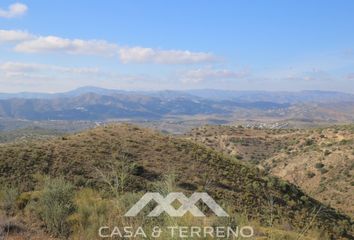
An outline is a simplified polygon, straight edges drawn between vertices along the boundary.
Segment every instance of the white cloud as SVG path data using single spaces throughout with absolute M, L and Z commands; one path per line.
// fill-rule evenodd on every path
M 156 88 L 161 88 L 165 82 L 160 80 L 158 76 L 153 77 L 145 74 L 123 74 L 116 71 L 105 71 L 97 68 L 87 67 L 70 67 L 46 64 L 19 62 L 0 62 L 0 84 L 2 92 L 37 91 L 49 92 L 66 91 L 79 87 L 88 85 L 91 86 L 99 86 L 109 88 L 122 88 L 134 90 L 140 90 Z
M 3 42 L 16 42 L 28 40 L 34 37 L 34 36 L 25 31 L 15 30 L 0 30 L 0 43 Z
M 19 3 L 14 3 L 9 6 L 7 10 L 0 8 L 0 17 L 5 18 L 12 18 L 19 17 L 23 15 L 27 12 L 28 8 L 25 4 Z
M 215 61 L 215 57 L 209 53 L 174 50 L 158 50 L 150 48 L 136 47 L 127 47 L 121 48 L 116 44 L 109 43 L 102 40 L 91 40 L 71 39 L 67 39 L 54 36 L 48 36 L 46 37 L 38 37 L 34 39 L 22 42 L 16 45 L 14 49 L 18 52 L 33 53 L 54 52 L 63 53 L 88 55 L 113 56 L 118 56 L 122 63 L 146 63 L 169 64 L 183 64 Z
M 0 70 L 5 73 L 18 72 L 32 72 L 37 70 L 40 68 L 42 68 L 42 66 L 38 64 L 32 64 L 13 62 L 6 62 L 1 64 L 0 65 Z
M 120 48 L 119 53 L 120 58 L 123 63 L 147 63 L 170 64 L 186 64 L 190 63 L 211 62 L 217 60 L 213 55 L 209 53 L 197 52 L 184 51 L 176 50 L 158 50 L 150 48 L 136 47 L 131 47 L 129 48 Z
M 327 71 L 316 68 L 312 68 L 312 69 L 308 71 L 298 72 L 293 71 L 287 75 L 283 76 L 278 76 L 279 79 L 283 79 L 297 81 L 308 81 L 306 82 L 315 81 L 321 82 L 325 81 L 329 81 L 333 80 L 333 76 Z
M 37 36 L 24 31 L 14 30 L 0 30 L 0 42 L 15 42 L 14 50 L 23 53 L 58 53 L 84 55 L 93 55 L 109 57 L 118 57 L 122 63 L 139 63 L 144 64 L 148 63 L 159 64 L 188 64 L 210 62 L 218 61 L 217 57 L 210 53 L 204 52 L 193 52 L 186 50 L 165 50 L 141 47 L 140 46 L 126 47 L 122 47 L 117 44 L 108 42 L 104 40 L 93 40 L 73 39 L 63 38 L 56 36 Z
M 182 82 L 187 83 L 197 83 L 209 80 L 217 80 L 234 79 L 238 79 L 246 77 L 249 73 L 248 70 L 234 71 L 226 69 L 216 69 L 206 68 L 202 68 L 200 69 L 192 70 L 188 71 L 183 74 L 182 75 Z
M 66 67 L 44 64 L 33 63 L 11 62 L 5 62 L 0 64 L 0 72 L 1 72 L 7 76 L 17 76 L 24 75 L 32 73 L 47 72 L 65 73 L 76 74 L 96 74 L 100 72 L 98 68 L 84 68 Z
M 15 50 L 18 52 L 31 53 L 53 52 L 73 54 L 91 55 L 112 56 L 116 54 L 117 50 L 117 45 L 109 43 L 105 41 L 101 40 L 92 40 L 70 39 L 62 38 L 54 36 L 48 36 L 44 37 L 38 37 L 32 40 L 25 41 L 20 43 L 15 46 Z

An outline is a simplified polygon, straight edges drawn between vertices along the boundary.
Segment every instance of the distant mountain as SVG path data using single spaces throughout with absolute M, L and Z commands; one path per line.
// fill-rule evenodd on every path
M 119 90 L 114 90 L 96 87 L 89 86 L 85 86 L 85 87 L 78 88 L 71 91 L 59 93 L 41 93 L 31 92 L 9 93 L 0 93 L 0 99 L 9 99 L 13 98 L 28 99 L 52 99 L 56 98 L 73 97 L 79 96 L 83 94 L 90 93 L 94 93 L 104 95 L 110 95 L 120 93 L 124 93 L 127 91 Z
M 82 95 L 71 97 L 44 99 L 14 99 L 0 100 L 0 117 L 28 119 L 31 120 L 49 120 L 53 119 L 60 120 L 103 120 L 113 118 L 129 118 L 158 119 L 168 114 L 179 115 L 212 114 L 223 114 L 230 113 L 230 111 L 219 107 L 208 101 L 198 101 L 182 98 L 167 100 L 159 98 L 142 95 L 129 94 L 101 95 L 94 93 L 87 93 Z
M 354 95 L 348 93 L 313 91 L 291 92 L 232 91 L 220 90 L 156 91 L 148 92 L 113 90 L 94 87 L 84 87 L 68 92 L 51 94 L 41 93 L 0 94 L 0 118 L 10 118 L 34 120 L 94 120 L 127 119 L 155 120 L 164 118 L 168 116 L 176 116 L 217 115 L 228 116 L 231 120 L 238 119 L 274 118 L 279 119 L 298 119 L 321 120 L 334 122 L 339 121 L 349 122 L 354 120 Z
M 354 94 L 331 91 L 315 91 L 317 90 L 309 91 L 310 90 L 295 92 L 291 92 L 281 91 L 277 92 L 265 91 L 242 91 L 226 90 L 206 89 L 202 89 L 179 91 L 172 90 L 154 91 L 129 91 L 112 89 L 108 89 L 90 86 L 84 86 L 71 91 L 60 93 L 38 93 L 32 92 L 10 93 L 0 93 L 0 99 L 20 98 L 29 99 L 49 99 L 69 97 L 76 97 L 83 94 L 92 93 L 109 96 L 117 94 L 128 95 L 134 94 L 135 95 L 141 95 L 161 98 L 166 99 L 184 98 L 193 99 L 206 99 L 218 101 L 227 100 L 242 102 L 264 102 L 287 103 L 321 102 L 331 102 L 354 101 Z
M 330 91 L 310 91 L 288 92 L 280 92 L 258 91 L 244 91 L 220 90 L 205 89 L 201 90 L 191 90 L 185 91 L 190 94 L 198 97 L 216 100 L 231 100 L 245 102 L 265 101 L 267 102 L 286 103 L 323 102 L 335 102 L 350 101 L 354 101 L 354 94 Z

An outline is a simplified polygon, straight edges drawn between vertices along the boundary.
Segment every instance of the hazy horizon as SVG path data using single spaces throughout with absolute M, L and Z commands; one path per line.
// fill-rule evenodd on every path
M 46 94 L 58 94 L 63 93 L 89 88 L 93 88 L 105 90 L 119 91 L 130 92 L 153 92 L 174 91 L 178 92 L 199 91 L 219 91 L 242 92 L 256 92 L 279 93 L 290 93 L 311 92 L 328 92 L 350 94 L 354 94 L 353 92 L 340 91 L 330 90 L 319 90 L 315 89 L 299 90 L 263 90 L 259 89 L 249 90 L 227 89 L 217 88 L 198 88 L 176 89 L 160 89 L 156 90 L 150 89 L 152 90 L 146 89 L 148 90 L 130 89 L 109 88 L 94 86 L 85 85 L 74 88 L 71 88 L 66 90 L 60 91 L 28 91 L 0 92 L 0 94 L 19 94 L 23 93 Z

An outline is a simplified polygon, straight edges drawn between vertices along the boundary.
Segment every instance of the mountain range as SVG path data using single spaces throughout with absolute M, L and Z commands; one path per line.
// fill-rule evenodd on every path
M 28 92 L 18 93 L 0 93 L 0 118 L 6 118 L 36 120 L 94 120 L 127 119 L 158 120 L 169 116 L 180 117 L 178 116 L 217 115 L 233 120 L 240 118 L 247 118 L 254 119 L 267 117 L 281 119 L 290 119 L 298 117 L 303 119 L 331 121 L 340 121 L 349 122 L 353 120 L 354 102 L 354 95 L 349 93 L 314 91 L 287 92 L 244 91 L 210 90 L 206 89 L 202 90 L 170 91 L 129 91 L 106 89 L 94 87 L 83 87 L 72 91 L 61 93 L 32 93 Z M 295 116 L 291 113 L 297 112 Z
M 170 99 L 183 97 L 188 98 L 194 98 L 196 99 L 201 98 L 215 100 L 230 100 L 244 102 L 267 101 L 265 102 L 287 103 L 312 102 L 327 102 L 350 101 L 354 101 L 354 94 L 332 91 L 305 90 L 296 92 L 284 91 L 245 91 L 227 90 L 209 89 L 175 90 L 147 91 L 129 91 L 88 86 L 84 86 L 70 91 L 59 93 L 45 93 L 31 92 L 9 93 L 0 93 L 0 99 L 22 98 L 27 99 L 50 99 L 61 98 L 76 97 L 88 93 L 93 93 L 101 95 L 113 95 L 117 94 L 128 95 L 142 95 L 154 97 Z

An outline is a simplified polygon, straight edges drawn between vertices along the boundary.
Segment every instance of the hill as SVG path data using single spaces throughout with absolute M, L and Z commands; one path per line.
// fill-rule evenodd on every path
M 353 203 L 354 195 L 354 184 L 353 180 L 354 172 L 354 125 L 348 125 L 346 126 L 338 126 L 314 129 L 284 129 L 280 130 L 260 129 L 252 129 L 223 126 L 209 126 L 197 128 L 187 134 L 189 138 L 242 160 L 248 162 L 258 165 L 262 169 L 264 169 L 270 173 L 289 181 L 299 186 L 309 195 L 354 217 L 354 207 Z
M 58 131 L 54 130 L 36 127 L 29 127 L 27 128 L 17 129 L 12 131 L 2 132 L 0 132 L 0 144 L 8 142 L 21 141 L 28 141 L 46 139 L 61 135 L 62 133 Z
M 54 139 L 22 143 L 5 144 L 0 146 L 0 178 L 1 186 L 10 185 L 15 186 L 25 196 L 34 194 L 40 186 L 39 176 L 63 177 L 74 185 L 77 190 L 87 188 L 99 191 L 100 197 L 95 199 L 106 199 L 112 197 L 108 192 L 106 182 L 113 186 L 116 178 L 119 174 L 119 179 L 124 179 L 124 185 L 118 185 L 121 192 L 132 193 L 150 191 L 154 191 L 156 185 L 160 184 L 168 173 L 175 175 L 175 185 L 177 190 L 189 194 L 196 191 L 206 191 L 232 213 L 244 214 L 246 218 L 256 221 L 263 227 L 274 227 L 290 232 L 305 232 L 309 229 L 318 232 L 318 238 L 325 239 L 350 239 L 352 224 L 350 218 L 308 196 L 295 186 L 270 175 L 238 160 L 219 153 L 207 147 L 185 140 L 157 133 L 151 130 L 144 129 L 130 125 L 122 124 L 100 127 L 87 131 Z M 268 235 L 259 228 L 258 236 Z M 118 175 L 114 174 L 118 167 Z

